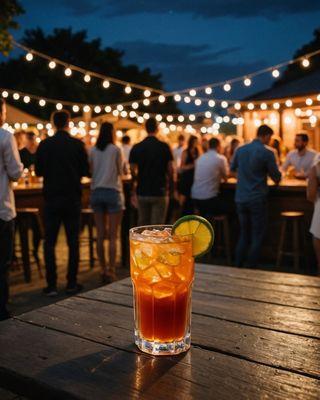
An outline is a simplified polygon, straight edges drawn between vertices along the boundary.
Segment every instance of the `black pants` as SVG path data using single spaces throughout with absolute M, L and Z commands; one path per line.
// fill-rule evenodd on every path
M 60 227 L 62 223 L 64 224 L 69 252 L 67 280 L 69 288 L 75 286 L 77 280 L 77 276 L 79 260 L 79 242 L 80 220 L 81 207 L 80 202 L 71 204 L 68 201 L 68 205 L 60 204 L 46 204 L 44 211 L 45 240 L 44 243 L 44 253 L 46 269 L 46 277 L 48 286 L 52 287 L 56 286 L 57 278 L 56 266 L 55 247 Z
M 0 219 L 0 319 L 8 317 L 8 312 L 6 308 L 6 303 L 7 305 L 9 295 L 8 278 L 8 272 L 10 265 L 12 257 L 13 251 L 14 229 L 14 220 L 6 221 Z
M 222 199 L 220 195 L 218 195 L 218 196 L 207 199 L 194 199 L 194 204 L 196 208 L 199 212 L 201 216 L 208 218 L 208 217 L 215 216 L 226 213 L 226 208 Z

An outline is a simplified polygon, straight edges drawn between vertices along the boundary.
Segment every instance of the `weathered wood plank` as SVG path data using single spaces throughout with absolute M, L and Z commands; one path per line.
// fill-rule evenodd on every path
M 254 301 L 237 298 L 225 297 L 213 294 L 194 291 L 192 298 L 193 304 L 193 313 L 201 315 L 210 316 L 230 321 L 273 330 L 316 338 L 320 338 L 320 311 L 296 308 L 274 304 L 263 303 Z M 97 300 L 132 306 L 132 289 L 128 286 L 129 280 L 125 279 L 123 281 L 98 289 L 82 294 L 81 297 L 89 298 Z M 122 298 L 119 294 L 126 294 Z
M 19 387 L 19 391 L 34 398 L 59 399 L 151 399 L 201 399 L 205 398 L 226 399 L 259 399 L 263 398 L 284 399 L 318 399 L 320 395 L 319 381 L 308 377 L 257 364 L 214 352 L 195 348 L 182 356 L 174 357 L 153 357 L 132 352 L 132 347 L 129 343 L 125 352 L 104 345 L 49 329 L 45 329 L 12 319 L 1 326 L 0 335 L 1 343 L 11 351 L 0 351 L 0 384 Z
M 285 285 L 313 287 L 320 288 L 320 279 L 319 277 L 288 273 L 268 271 L 253 269 L 237 268 L 233 267 L 219 266 L 207 264 L 196 264 L 196 269 L 204 273 L 216 274 L 255 281 L 266 282 L 277 284 L 285 284 Z
M 193 315 L 192 326 L 192 339 L 193 345 L 214 349 L 218 351 L 267 365 L 297 372 L 320 379 L 320 340 L 307 338 L 243 325 L 235 323 L 197 315 Z M 98 302 L 78 297 L 74 297 L 38 310 L 32 311 L 17 318 L 21 320 L 62 331 L 112 346 L 120 348 L 125 348 L 127 344 L 133 341 L 133 314 L 132 309 L 117 305 Z

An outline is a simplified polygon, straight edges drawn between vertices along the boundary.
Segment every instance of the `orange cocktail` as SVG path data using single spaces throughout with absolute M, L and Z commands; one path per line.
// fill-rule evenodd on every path
M 130 229 L 130 253 L 131 275 L 134 293 L 135 333 L 135 341 L 140 350 L 153 354 L 177 354 L 188 349 L 190 345 L 191 292 L 194 275 L 194 260 L 192 254 L 192 241 L 191 236 L 172 236 L 170 226 L 148 226 Z

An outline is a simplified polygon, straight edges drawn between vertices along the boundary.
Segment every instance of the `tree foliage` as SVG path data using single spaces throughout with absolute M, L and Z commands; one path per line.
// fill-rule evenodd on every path
M 293 64 L 289 64 L 279 79 L 275 82 L 273 86 L 277 86 L 298 79 L 307 75 L 315 71 L 316 70 L 320 69 L 320 53 L 310 58 L 310 66 L 307 68 L 303 68 L 299 62 Z M 320 27 L 314 31 L 313 35 L 313 39 L 308 43 L 304 45 L 299 49 L 295 52 L 293 58 L 295 59 L 320 49 Z
M 1 0 L 0 3 L 0 52 L 7 56 L 12 47 L 12 37 L 8 30 L 13 29 L 18 29 L 19 27 L 18 23 L 16 22 L 14 18 L 19 15 L 24 13 L 24 11 L 18 0 Z
M 53 70 L 48 69 L 48 61 L 35 56 L 32 62 L 27 62 L 22 54 L 19 58 L 9 60 L 0 64 L 0 86 L 32 94 L 51 98 L 91 104 L 104 104 L 119 103 L 136 99 L 141 99 L 144 91 L 133 88 L 132 93 L 128 95 L 124 91 L 124 86 L 112 83 L 109 89 L 103 89 L 101 79 L 92 78 L 88 84 L 83 81 L 83 74 L 73 71 L 72 77 L 66 77 L 62 66 L 58 66 Z M 55 29 L 52 34 L 46 34 L 38 28 L 26 31 L 21 42 L 27 46 L 52 57 L 77 66 L 109 76 L 159 89 L 162 89 L 161 75 L 152 73 L 149 68 L 141 69 L 134 65 L 123 65 L 123 52 L 109 47 L 103 48 L 100 39 L 88 40 L 86 30 L 73 32 L 71 28 L 63 29 Z M 173 100 L 169 99 L 163 104 L 155 102 L 147 108 L 139 107 L 139 111 L 166 113 L 172 113 L 179 112 Z M 43 118 L 48 118 L 54 106 L 41 108 L 37 103 L 31 101 L 28 105 L 21 102 L 15 104 L 26 111 Z

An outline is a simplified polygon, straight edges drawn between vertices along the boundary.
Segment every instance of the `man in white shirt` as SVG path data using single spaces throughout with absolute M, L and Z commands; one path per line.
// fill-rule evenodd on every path
M 285 173 L 291 165 L 294 169 L 294 176 L 297 178 L 307 178 L 308 174 L 314 163 L 317 152 L 311 149 L 308 149 L 307 147 L 309 140 L 308 135 L 304 133 L 298 133 L 295 138 L 295 144 L 294 142 L 295 149 L 289 152 L 283 165 L 282 164 L 282 169 Z
M 174 164 L 177 171 L 179 170 L 181 164 L 181 160 L 183 149 L 184 151 L 185 138 L 183 134 L 180 134 L 178 137 L 178 143 L 177 147 L 174 148 L 173 151 Z
M 192 198 L 194 201 L 196 207 L 202 216 L 208 216 L 217 215 L 223 212 L 223 206 L 220 200 L 219 194 L 221 181 L 226 180 L 229 173 L 229 169 L 226 157 L 220 154 L 221 146 L 219 139 L 215 138 L 211 138 L 209 141 L 209 150 L 197 159 L 195 165 L 194 182 L 191 190 Z
M 13 191 L 10 182 L 18 180 L 21 175 L 23 170 L 23 166 L 21 162 L 15 139 L 12 133 L 0 128 L 0 321 L 9 318 L 9 314 L 7 310 L 6 305 L 8 300 L 9 292 L 7 277 L 9 268 L 11 261 L 13 248 L 14 230 L 14 219 L 16 215 L 14 197 Z M 0 127 L 4 124 L 6 116 L 6 108 L 4 100 L 0 98 Z

